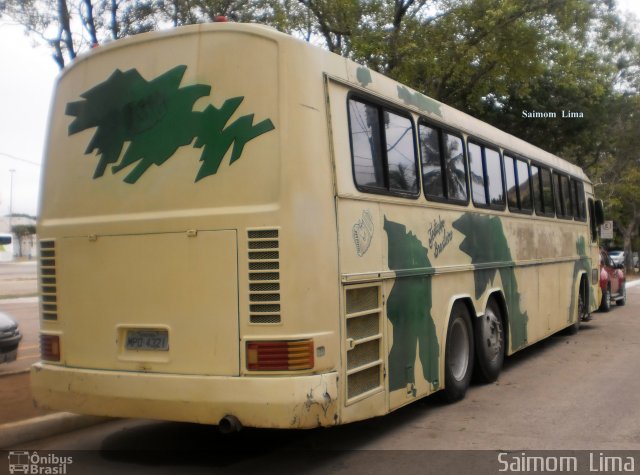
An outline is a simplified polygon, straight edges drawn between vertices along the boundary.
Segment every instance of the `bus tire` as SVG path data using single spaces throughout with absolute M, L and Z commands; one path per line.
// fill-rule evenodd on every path
M 577 334 L 581 326 L 581 322 L 588 320 L 589 313 L 587 304 L 588 298 L 588 289 L 586 280 L 583 276 L 580 283 L 580 287 L 578 295 L 577 308 L 577 321 L 570 326 L 566 330 L 566 334 L 573 335 Z
M 461 302 L 456 302 L 452 309 L 448 326 L 445 354 L 445 386 L 441 394 L 443 399 L 449 403 L 457 401 L 464 397 L 472 376 L 474 359 L 474 341 L 471 321 L 467 307 Z
M 608 283 L 607 286 L 603 294 L 601 303 L 599 309 L 602 312 L 607 312 L 610 310 L 611 306 L 611 291 L 610 286 Z
M 475 367 L 475 376 L 478 381 L 484 383 L 490 383 L 496 381 L 503 367 L 505 347 L 504 328 L 499 307 L 494 299 L 490 299 L 488 303 L 483 316 L 476 319 L 475 334 L 476 362 Z

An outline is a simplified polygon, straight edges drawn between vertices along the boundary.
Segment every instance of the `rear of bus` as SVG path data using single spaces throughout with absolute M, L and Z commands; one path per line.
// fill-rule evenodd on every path
M 42 361 L 32 368 L 33 393 L 39 407 L 80 413 L 263 427 L 310 427 L 338 422 L 339 306 L 335 210 L 321 70 L 307 65 L 306 47 L 288 37 L 259 26 L 215 24 L 142 35 L 96 49 L 62 73 L 52 108 L 38 233 L 40 238 L 41 328 Z

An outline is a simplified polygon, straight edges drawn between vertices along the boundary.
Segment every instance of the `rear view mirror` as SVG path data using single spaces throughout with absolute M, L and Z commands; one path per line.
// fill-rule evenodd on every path
M 595 203 L 595 211 L 596 225 L 600 225 L 604 224 L 605 218 L 604 213 L 604 209 L 602 200 L 597 200 Z

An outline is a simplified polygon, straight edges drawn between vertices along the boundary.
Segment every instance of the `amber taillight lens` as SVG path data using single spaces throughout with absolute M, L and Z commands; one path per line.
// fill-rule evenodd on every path
M 43 361 L 60 362 L 60 343 L 59 336 L 55 335 L 41 334 L 40 337 L 41 357 Z
M 306 340 L 284 341 L 250 341 L 246 343 L 247 359 L 247 368 L 250 370 L 265 371 L 290 371 L 312 369 L 314 365 L 314 346 L 312 338 Z

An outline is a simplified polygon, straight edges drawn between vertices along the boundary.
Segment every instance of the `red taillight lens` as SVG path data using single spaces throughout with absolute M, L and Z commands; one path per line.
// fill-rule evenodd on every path
M 51 361 L 60 362 L 60 343 L 58 335 L 52 335 L 40 334 L 41 359 L 45 361 Z
M 247 342 L 246 348 L 247 354 L 247 369 L 252 370 L 272 371 L 293 370 L 301 370 L 312 369 L 314 365 L 314 349 L 313 340 L 309 339 L 307 340 L 285 341 L 255 341 Z

